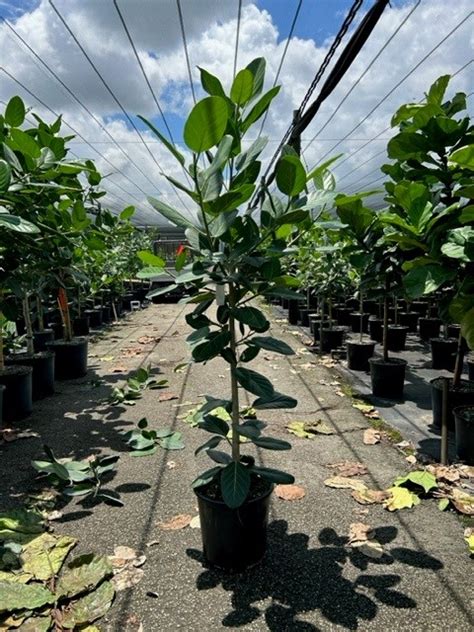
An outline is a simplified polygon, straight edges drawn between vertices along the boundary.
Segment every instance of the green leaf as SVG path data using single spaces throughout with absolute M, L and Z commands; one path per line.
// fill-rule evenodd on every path
M 253 77 L 253 92 L 252 96 L 255 96 L 260 93 L 263 88 L 265 72 L 266 64 L 265 58 L 260 57 L 254 59 L 247 65 L 246 69 L 252 73 Z
M 30 222 L 20 217 L 6 213 L 0 213 L 0 225 L 8 229 L 13 230 L 17 232 L 28 234 L 36 233 L 40 232 L 39 228 Z
M 405 159 L 416 158 L 420 153 L 423 154 L 431 149 L 429 142 L 423 135 L 411 132 L 401 132 L 392 138 L 388 143 L 387 150 L 389 158 L 405 160 Z
M 14 509 L 0 513 L 0 542 L 5 540 L 19 542 L 31 540 L 31 534 L 36 534 L 41 533 L 44 529 L 44 520 L 42 516 L 35 512 L 22 509 Z
M 293 476 L 289 474 L 279 470 L 271 468 L 253 466 L 251 469 L 252 472 L 273 483 L 278 484 L 292 484 L 296 481 Z
M 4 160 L 0 158 L 0 192 L 6 192 L 10 184 L 11 176 L 11 169 L 8 163 Z
M 219 79 L 204 69 L 199 66 L 201 82 L 202 86 L 205 91 L 212 96 L 226 97 L 224 90 L 221 83 Z
M 390 511 L 399 510 L 405 508 L 410 508 L 417 505 L 421 502 L 418 496 L 406 488 L 394 486 L 386 490 L 392 495 L 384 503 L 384 507 Z
M 222 451 L 210 449 L 206 451 L 208 452 L 207 453 L 210 458 L 217 463 L 221 464 L 226 465 L 232 462 L 232 459 L 230 455 Z
M 165 287 L 162 287 L 155 290 L 150 291 L 147 295 L 147 298 L 152 298 L 161 295 L 165 294 L 178 288 L 178 284 L 172 284 Z
M 253 360 L 258 354 L 260 349 L 258 347 L 254 346 L 247 346 L 241 354 L 240 357 L 240 361 L 245 362 L 249 362 Z
M 237 320 L 257 332 L 262 333 L 268 330 L 270 324 L 262 312 L 255 307 L 245 306 L 246 307 L 235 308 L 232 313 Z
M 192 488 L 196 488 L 207 484 L 213 480 L 217 476 L 223 468 L 219 466 L 217 466 L 207 470 L 197 477 L 192 483 Z
M 217 238 L 221 236 L 227 232 L 232 225 L 238 215 L 238 210 L 231 210 L 219 214 L 210 224 L 210 231 L 213 237 Z
M 468 347 L 472 350 L 474 350 L 474 308 L 471 308 L 463 317 L 461 321 L 461 332 L 467 343 Z
M 140 118 L 166 147 L 170 152 L 178 161 L 183 167 L 185 164 L 185 160 L 184 156 L 180 153 L 172 143 L 168 141 L 154 125 L 149 121 L 140 115 L 137 116 Z
M 148 201 L 154 208 L 174 225 L 183 228 L 192 228 L 196 229 L 196 227 L 191 220 L 189 220 L 174 209 L 165 203 L 152 197 L 148 197 Z
M 213 158 L 211 165 L 201 174 L 205 184 L 206 179 L 224 166 L 229 157 L 233 142 L 233 137 L 229 135 L 225 135 L 220 142 L 216 153 Z
M 272 337 L 255 336 L 250 339 L 249 343 L 258 347 L 271 351 L 285 355 L 294 355 L 294 351 L 289 345 L 282 341 L 275 339 Z
M 394 481 L 394 486 L 403 486 L 404 483 L 409 482 L 417 485 L 423 488 L 426 494 L 431 490 L 438 487 L 437 483 L 436 478 L 433 474 L 425 470 L 416 471 L 410 472 L 407 475 L 399 477 Z
M 228 115 L 228 108 L 226 100 L 218 96 L 211 96 L 203 99 L 194 106 L 184 126 L 184 140 L 187 146 L 193 151 L 199 153 L 207 150 L 218 144 L 222 138 L 226 130 Z
M 68 553 L 76 545 L 77 539 L 67 536 L 55 536 L 49 533 L 43 533 L 29 542 L 23 545 L 21 556 L 22 562 L 22 570 L 32 575 L 36 579 L 42 581 L 50 580 L 53 576 L 58 574 Z
M 264 376 L 253 370 L 242 367 L 237 367 L 234 371 L 238 382 L 244 389 L 258 396 L 266 398 L 272 397 L 274 393 L 274 389 L 270 381 Z
M 198 423 L 198 427 L 208 432 L 220 435 L 224 437 L 228 435 L 230 428 L 228 424 L 222 419 L 214 415 L 207 414 L 204 419 Z
M 182 439 L 182 433 L 178 432 L 175 432 L 169 436 L 164 437 L 159 440 L 159 444 L 162 449 L 169 450 L 179 450 L 184 449 L 185 445 Z
M 149 251 L 140 250 L 142 251 L 138 251 L 137 255 L 140 260 L 147 265 L 156 267 L 160 268 L 164 268 L 166 266 L 166 262 L 160 257 L 156 255 Z
M 460 148 L 451 153 L 449 157 L 449 161 L 455 163 L 461 167 L 469 170 L 474 171 L 474 143 Z
M 220 480 L 221 482 L 221 490 L 223 499 L 226 505 L 232 509 L 239 507 L 245 502 L 250 488 L 250 474 L 248 468 L 238 462 L 230 462 L 222 471 Z
M 37 471 L 55 475 L 59 478 L 64 481 L 69 481 L 70 479 L 69 472 L 67 468 L 59 462 L 39 461 L 32 461 L 31 464 Z
M 135 207 L 133 206 L 128 206 L 121 212 L 119 216 L 121 220 L 125 221 L 129 219 L 134 215 L 135 211 Z
M 194 453 L 195 455 L 196 456 L 203 451 L 207 451 L 207 450 L 216 448 L 220 443 L 223 439 L 223 437 L 221 436 L 213 436 L 207 441 L 196 449 Z
M 322 175 L 328 168 L 332 164 L 338 160 L 338 159 L 344 155 L 342 153 L 328 159 L 328 160 L 321 164 L 316 166 L 313 170 L 308 173 L 306 177 L 307 182 L 315 178 L 319 181 Z
M 290 443 L 286 441 L 277 439 L 270 437 L 259 437 L 255 438 L 252 438 L 253 443 L 259 447 L 266 449 L 273 450 L 288 450 L 292 447 Z
M 276 180 L 278 188 L 282 193 L 292 197 L 297 195 L 306 187 L 306 173 L 300 159 L 294 155 L 284 155 L 278 162 L 276 169 Z
M 272 396 L 268 397 L 261 397 L 256 400 L 251 404 L 253 408 L 262 410 L 267 409 L 272 409 L 295 408 L 297 404 L 297 400 L 289 396 L 274 391 Z
M 240 106 L 244 105 L 253 95 L 254 79 L 252 72 L 247 69 L 242 69 L 236 75 L 232 84 L 230 95 L 233 102 Z
M 56 598 L 54 594 L 39 584 L 24 584 L 13 582 L 0 581 L 0 612 L 10 612 L 23 609 L 34 610 L 48 604 L 54 603 Z
M 427 103 L 437 105 L 441 105 L 444 96 L 451 77 L 450 75 L 442 75 L 432 84 L 426 96 Z
M 246 151 L 241 154 L 238 158 L 236 162 L 236 169 L 239 171 L 243 171 L 249 167 L 256 159 L 266 146 L 268 141 L 267 137 L 261 136 L 254 141 Z
M 271 102 L 276 96 L 280 90 L 280 86 L 275 86 L 262 96 L 252 108 L 249 113 L 243 121 L 241 125 L 242 133 L 244 133 L 249 129 L 251 125 L 259 119 L 268 109 Z
M 115 595 L 115 591 L 113 585 L 110 581 L 105 581 L 93 592 L 88 594 L 72 604 L 70 608 L 65 613 L 61 623 L 63 627 L 67 629 L 76 628 L 83 624 L 92 623 L 97 619 L 104 616 L 111 606 Z
M 24 123 L 25 117 L 26 112 L 24 102 L 19 96 L 15 96 L 11 98 L 6 107 L 5 114 L 5 120 L 6 124 L 12 127 L 19 127 Z
M 56 591 L 59 596 L 68 597 L 72 597 L 83 592 L 89 591 L 97 586 L 102 580 L 111 575 L 113 570 L 110 562 L 106 556 L 101 556 L 91 553 L 82 555 L 73 559 L 61 575 L 58 581 Z
M 41 154 L 40 148 L 32 136 L 21 130 L 16 128 L 12 128 L 10 132 L 11 137 L 18 148 L 22 153 L 35 159 L 39 158 Z
M 447 509 L 450 503 L 450 502 L 448 498 L 441 498 L 438 503 L 438 507 L 440 511 L 443 511 Z
M 435 291 L 445 283 L 453 279 L 456 275 L 456 271 L 445 267 L 440 264 L 427 264 L 411 269 L 406 275 L 404 279 L 404 284 L 409 297 L 414 298 L 429 294 Z
M 143 268 L 137 272 L 136 276 L 140 279 L 152 279 L 155 277 L 159 276 L 163 273 L 164 267 L 146 266 L 148 267 Z

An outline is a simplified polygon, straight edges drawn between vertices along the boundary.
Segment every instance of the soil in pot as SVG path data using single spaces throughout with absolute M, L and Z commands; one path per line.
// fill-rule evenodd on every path
M 220 485 L 218 481 L 213 481 L 208 485 L 195 489 L 198 502 L 204 556 L 209 564 L 213 566 L 229 572 L 241 572 L 262 560 L 266 550 L 268 515 L 271 493 L 273 489 L 273 485 L 258 477 L 252 477 L 252 481 L 249 496 L 242 506 L 236 509 L 232 509 L 226 506 L 222 499 L 220 492 Z
M 416 312 L 398 312 L 398 320 L 400 325 L 408 327 L 409 332 L 413 333 L 417 333 L 418 323 L 418 319 L 420 318 L 420 314 Z
M 351 329 L 353 333 L 359 333 L 361 324 L 361 312 L 351 312 L 350 317 L 350 323 Z M 371 314 L 367 313 L 362 313 L 362 321 L 363 333 L 368 333 L 368 324 L 369 318 Z
M 3 396 L 3 420 L 7 422 L 20 420 L 31 414 L 33 406 L 32 399 L 32 375 L 33 369 L 29 366 L 7 366 L 2 370 L 0 370 L 0 383 L 6 387 Z
M 456 453 L 460 460 L 469 465 L 474 465 L 474 404 L 473 406 L 456 407 L 453 412 L 455 421 L 455 433 Z
M 453 388 L 452 379 L 449 377 L 448 402 L 448 414 L 447 418 L 448 422 L 448 428 L 454 431 L 454 419 L 453 410 L 458 407 L 465 406 L 474 406 L 474 382 L 467 380 L 461 380 L 458 387 Z M 430 383 L 431 387 L 433 422 L 434 427 L 441 427 L 442 415 L 442 399 L 443 381 L 445 378 L 434 378 Z
M 450 371 L 454 371 L 456 358 L 457 347 L 458 343 L 456 339 L 452 338 L 432 338 L 430 341 L 431 348 L 432 368 L 435 369 L 440 370 L 444 369 Z
M 47 343 L 53 341 L 55 338 L 54 329 L 48 328 L 43 331 L 33 332 L 33 342 L 35 354 L 36 353 L 46 350 Z
M 423 317 L 418 320 L 419 326 L 419 336 L 422 341 L 428 341 L 432 338 L 438 338 L 440 334 L 440 330 L 442 323 L 441 319 L 435 318 L 425 318 Z
M 408 333 L 408 327 L 400 325 L 389 325 L 387 333 L 387 343 L 389 351 L 401 351 L 405 349 L 407 333 Z
M 89 335 L 90 331 L 89 316 L 81 316 L 83 317 L 78 317 L 74 319 L 72 324 L 73 330 L 75 336 L 84 336 Z
M 331 329 L 327 328 L 323 328 L 320 334 L 321 338 L 320 342 L 321 348 L 322 353 L 330 353 L 332 350 L 342 346 L 345 332 L 345 327 L 334 327 Z
M 373 395 L 389 399 L 399 400 L 403 399 L 403 393 L 405 376 L 405 372 L 407 364 L 405 360 L 398 358 L 390 358 L 386 361 L 381 358 L 370 358 L 369 361 L 371 375 L 372 391 Z
M 87 372 L 88 339 L 85 337 L 76 337 L 70 341 L 60 340 L 49 343 L 48 348 L 56 354 L 55 363 L 55 376 L 57 380 L 73 379 L 83 377 Z
M 347 360 L 349 369 L 359 371 L 369 371 L 369 360 L 373 355 L 375 347 L 375 342 L 369 341 L 349 341 L 347 344 Z
M 14 366 L 22 365 L 25 366 L 31 366 L 33 370 L 32 377 L 32 394 L 33 400 L 40 399 L 50 395 L 54 394 L 55 364 L 55 354 L 50 351 L 42 351 L 31 356 L 26 353 L 21 353 L 6 357 L 5 361 L 7 365 Z
M 350 326 L 351 322 L 351 316 L 350 316 L 353 311 L 352 307 L 341 307 L 336 310 L 336 320 L 339 326 Z
M 89 310 L 84 310 L 84 315 L 89 318 L 89 324 L 92 329 L 98 328 L 102 326 L 102 309 L 91 309 Z

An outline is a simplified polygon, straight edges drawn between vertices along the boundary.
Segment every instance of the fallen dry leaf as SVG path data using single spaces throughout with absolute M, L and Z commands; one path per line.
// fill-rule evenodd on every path
M 143 569 L 126 567 L 126 568 L 118 573 L 112 577 L 112 582 L 117 592 L 130 588 L 134 586 L 140 582 L 144 575 Z
M 324 484 L 329 487 L 336 488 L 358 490 L 362 490 L 366 489 L 366 485 L 361 481 L 356 479 L 340 476 L 335 476 L 324 480 Z
M 158 545 L 161 542 L 158 540 L 154 540 L 147 543 L 146 544 L 147 547 L 150 547 Z
M 158 523 L 159 527 L 164 530 L 179 530 L 189 526 L 192 519 L 192 516 L 188 514 L 180 514 L 173 517 L 167 521 Z
M 364 431 L 363 438 L 363 443 L 367 445 L 373 445 L 379 443 L 381 439 L 381 434 L 379 430 L 372 428 L 368 428 Z
M 349 477 L 354 476 L 363 475 L 368 473 L 368 469 L 364 464 L 357 462 L 342 461 L 344 462 L 340 462 L 331 464 L 327 464 L 326 467 L 332 469 L 336 469 L 341 476 L 345 477 Z
M 134 357 L 143 354 L 143 349 L 139 347 L 128 347 L 130 348 L 125 348 L 121 350 L 120 355 L 123 357 Z
M 380 504 L 385 500 L 389 498 L 390 494 L 385 491 L 374 490 L 366 488 L 367 489 L 354 490 L 351 495 L 359 503 L 365 505 L 376 504 Z
M 340 389 L 336 389 L 334 393 L 340 397 L 345 397 L 345 393 L 341 390 Z
M 168 461 L 166 464 L 166 465 L 168 469 L 172 469 L 176 468 L 176 463 L 173 461 Z
M 286 485 L 280 484 L 275 486 L 274 491 L 275 495 L 281 499 L 289 501 L 293 501 L 302 499 L 306 494 L 304 488 L 298 485 L 292 484 Z
M 143 335 L 145 336 L 142 336 L 137 339 L 137 343 L 144 345 L 152 343 L 157 343 L 162 339 L 149 336 Z
M 172 400 L 179 399 L 177 395 L 172 393 L 161 393 L 158 398 L 160 402 L 168 401 Z
M 461 513 L 466 514 L 464 515 L 474 516 L 474 497 L 458 488 L 454 488 L 451 493 L 451 500 L 456 509 Z
M 14 428 L 4 428 L 2 431 L 0 428 L 0 441 L 7 442 L 12 442 L 16 440 L 32 438 L 40 437 L 40 434 L 34 431 L 26 430 L 21 430 Z
M 105 357 L 101 357 L 98 359 L 102 362 L 112 362 L 110 361 L 114 360 L 115 356 L 103 356 Z
M 368 540 L 373 534 L 373 529 L 368 525 L 364 523 L 360 522 L 351 523 L 349 527 L 348 543 L 352 544 L 355 542 L 364 542 Z
M 141 581 L 145 571 L 138 568 L 144 564 L 146 560 L 146 555 L 139 555 L 135 550 L 130 547 L 124 546 L 118 546 L 114 548 L 114 555 L 109 557 L 113 570 L 114 575 L 112 581 L 116 590 L 121 591 L 132 587 Z
M 474 478 L 474 466 L 463 465 L 459 465 L 458 468 L 462 477 L 465 478 Z
M 461 475 L 460 471 L 454 467 L 439 465 L 429 465 L 425 468 L 435 476 L 437 480 L 441 480 L 450 483 L 454 483 L 460 481 Z
M 189 524 L 189 526 L 193 529 L 200 529 L 201 527 L 200 521 L 200 517 L 199 515 L 195 515 L 197 516 L 193 517 Z
M 410 464 L 416 464 L 417 462 L 416 456 L 414 455 L 409 455 L 405 457 L 405 460 Z

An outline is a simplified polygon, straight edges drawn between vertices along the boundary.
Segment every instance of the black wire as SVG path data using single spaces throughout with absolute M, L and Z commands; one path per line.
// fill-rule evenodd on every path
M 118 5 L 117 0 L 113 0 L 113 2 L 132 49 L 146 83 L 151 93 L 156 106 L 160 114 L 164 124 L 168 132 L 171 141 L 174 145 L 174 141 L 172 133 L 154 90 L 153 89 L 143 66 L 132 37 L 122 13 Z
M 190 85 L 193 99 L 194 103 L 196 103 L 196 97 L 193 84 L 190 60 L 189 56 L 185 31 L 184 21 L 181 6 L 180 0 L 176 0 L 179 20 L 180 23 L 181 33 L 183 43 L 186 62 L 189 80 Z
M 238 0 L 238 12 L 236 32 L 235 48 L 234 57 L 233 73 L 233 77 L 235 77 L 237 69 L 237 63 L 239 43 L 240 30 L 241 18 L 242 4 L 242 0 Z
M 344 103 L 364 77 L 383 52 L 399 32 L 420 4 L 422 0 L 417 0 L 416 4 L 412 8 L 400 23 L 393 33 L 387 40 L 370 62 L 362 73 L 344 96 L 338 105 L 324 124 L 316 133 L 309 143 L 307 144 L 302 153 L 304 153 L 311 144 L 316 138 L 327 126 L 333 119 Z
M 339 141 L 320 158 L 321 161 L 334 151 L 334 150 L 366 121 L 402 84 L 414 72 L 445 42 L 472 16 L 474 12 L 471 11 L 445 36 L 400 80 L 395 85 L 368 113 L 365 117 L 360 120 L 344 137 L 343 139 Z
M 304 0 L 299 0 L 290 28 L 286 41 L 285 45 L 273 83 L 272 87 L 275 87 L 279 78 L 283 65 L 284 61 L 286 57 L 289 46 L 290 41 L 292 37 L 297 21 L 303 1 Z M 262 121 L 258 136 L 259 137 L 261 136 L 268 114 L 268 110 L 266 110 L 265 114 Z
M 101 129 L 111 140 L 111 141 L 131 163 L 137 170 L 152 186 L 156 188 L 155 184 L 145 173 L 133 159 L 121 146 L 102 123 L 94 114 L 79 98 L 67 85 L 60 77 L 36 52 L 20 34 L 15 29 L 7 20 L 0 16 L 0 18 L 5 24 L 38 61 L 42 64 L 76 102 L 82 107 Z

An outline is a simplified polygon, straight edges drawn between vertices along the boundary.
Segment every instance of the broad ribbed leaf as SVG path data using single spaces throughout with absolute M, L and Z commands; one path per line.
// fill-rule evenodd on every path
M 0 192 L 3 192 L 7 190 L 10 183 L 11 177 L 11 169 L 8 163 L 4 160 L 0 158 Z
M 59 579 L 56 590 L 58 595 L 70 597 L 77 595 L 85 591 L 94 588 L 106 577 L 112 574 L 112 566 L 107 557 L 94 554 L 85 554 L 76 558 L 69 563 Z
M 155 290 L 150 291 L 147 295 L 147 298 L 151 299 L 152 298 L 161 295 L 165 294 L 176 289 L 179 286 L 176 284 L 172 284 L 165 287 L 159 288 Z
M 460 167 L 474 171 L 474 144 L 462 147 L 453 152 L 449 157 L 449 161 L 458 164 Z
M 284 155 L 278 162 L 276 170 L 276 180 L 278 188 L 281 192 L 289 196 L 296 196 L 306 187 L 306 173 L 300 159 L 294 155 Z
M 150 266 L 159 267 L 165 268 L 166 262 L 162 258 L 156 255 L 149 251 L 140 250 L 137 254 L 138 258 L 144 263 Z
M 217 434 L 225 438 L 229 432 L 230 428 L 228 424 L 224 420 L 219 417 L 209 414 L 205 416 L 204 420 L 198 423 L 198 427 L 209 432 Z
M 168 141 L 154 125 L 146 119 L 140 115 L 138 116 L 151 130 L 167 148 L 174 157 L 179 161 L 181 165 L 185 166 L 185 160 L 184 156 L 180 153 L 172 143 Z
M 18 96 L 13 96 L 10 100 L 7 105 L 5 112 L 5 120 L 6 124 L 12 127 L 17 127 L 21 126 L 24 121 L 26 112 L 24 103 L 22 99 Z
M 274 393 L 274 389 L 270 381 L 266 377 L 255 371 L 242 367 L 235 368 L 235 375 L 240 385 L 246 390 L 261 397 L 272 397 Z
M 174 225 L 183 228 L 192 228 L 196 229 L 196 226 L 188 219 L 182 215 L 177 211 L 165 203 L 152 197 L 148 197 L 149 203 L 162 215 L 167 219 Z
M 261 397 L 256 400 L 252 403 L 252 407 L 258 409 L 262 410 L 267 409 L 272 409 L 295 408 L 297 404 L 297 400 L 289 396 L 279 393 L 275 391 L 271 397 Z
M 184 126 L 184 140 L 187 146 L 193 151 L 199 153 L 207 150 L 218 144 L 222 138 L 226 130 L 228 115 L 228 105 L 224 98 L 217 96 L 211 96 L 203 99 L 194 106 Z
M 260 348 L 278 353 L 285 355 L 294 355 L 294 351 L 289 345 L 282 341 L 271 337 L 255 336 L 250 339 L 250 344 L 255 345 Z
M 255 140 L 249 148 L 245 152 L 241 154 L 236 162 L 236 167 L 238 171 L 242 171 L 249 167 L 251 163 L 253 163 L 266 146 L 268 141 L 267 137 L 261 136 Z
M 252 472 L 273 483 L 280 484 L 293 484 L 295 480 L 293 476 L 289 474 L 279 470 L 271 468 L 253 466 L 251 470 Z
M 226 97 L 224 90 L 220 81 L 217 77 L 213 75 L 204 69 L 200 67 L 198 67 L 200 71 L 201 83 L 205 91 L 212 96 Z
M 222 466 L 216 466 L 209 469 L 204 472 L 197 477 L 191 484 L 192 488 L 196 488 L 208 484 L 214 478 L 219 474 L 222 469 Z
M 220 214 L 211 222 L 210 227 L 210 231 L 213 237 L 217 238 L 221 236 L 229 230 L 229 229 L 238 215 L 238 210 L 230 210 Z
M 242 106 L 252 97 L 254 85 L 254 78 L 252 72 L 247 69 L 242 69 L 236 75 L 232 84 L 230 95 L 233 102 L 238 105 Z
M 32 136 L 23 131 L 19 129 L 13 128 L 10 132 L 11 137 L 20 151 L 24 154 L 32 158 L 36 159 L 40 157 L 41 155 L 40 147 L 39 146 Z
M 0 581 L 0 612 L 10 612 L 23 609 L 34 610 L 46 604 L 54 603 L 56 596 L 41 585 L 37 584 L 23 584 L 16 582 L 12 582 Z
M 270 437 L 258 437 L 253 439 L 252 439 L 254 444 L 262 448 L 272 450 L 288 450 L 292 447 L 290 443 L 286 441 L 277 439 Z
M 194 454 L 197 455 L 201 452 L 216 448 L 223 439 L 223 437 L 221 436 L 213 436 L 207 441 L 196 449 Z
M 266 331 L 269 327 L 269 323 L 264 315 L 261 311 L 254 307 L 246 306 L 247 307 L 236 308 L 233 310 L 233 314 L 237 320 L 257 332 L 262 333 Z
M 208 456 L 217 463 L 225 465 L 229 464 L 232 460 L 230 455 L 229 454 L 222 451 L 210 449 L 208 449 L 207 452 Z
M 0 213 L 0 226 L 4 226 L 4 227 L 14 231 L 28 234 L 40 232 L 39 228 L 30 222 L 19 217 L 8 213 Z
M 236 508 L 242 505 L 246 499 L 250 488 L 250 474 L 248 468 L 237 462 L 231 462 L 222 470 L 221 477 L 221 490 L 223 499 L 226 505 L 231 508 Z
M 278 94 L 280 90 L 280 86 L 276 86 L 271 89 L 261 97 L 257 103 L 252 108 L 247 116 L 243 121 L 241 126 L 244 134 L 253 123 L 257 121 L 267 110 L 270 104 L 274 97 Z
M 216 356 L 227 346 L 230 341 L 230 331 L 221 331 L 223 332 L 209 334 L 208 339 L 204 342 L 194 347 L 192 353 L 193 359 L 197 362 L 204 362 Z

